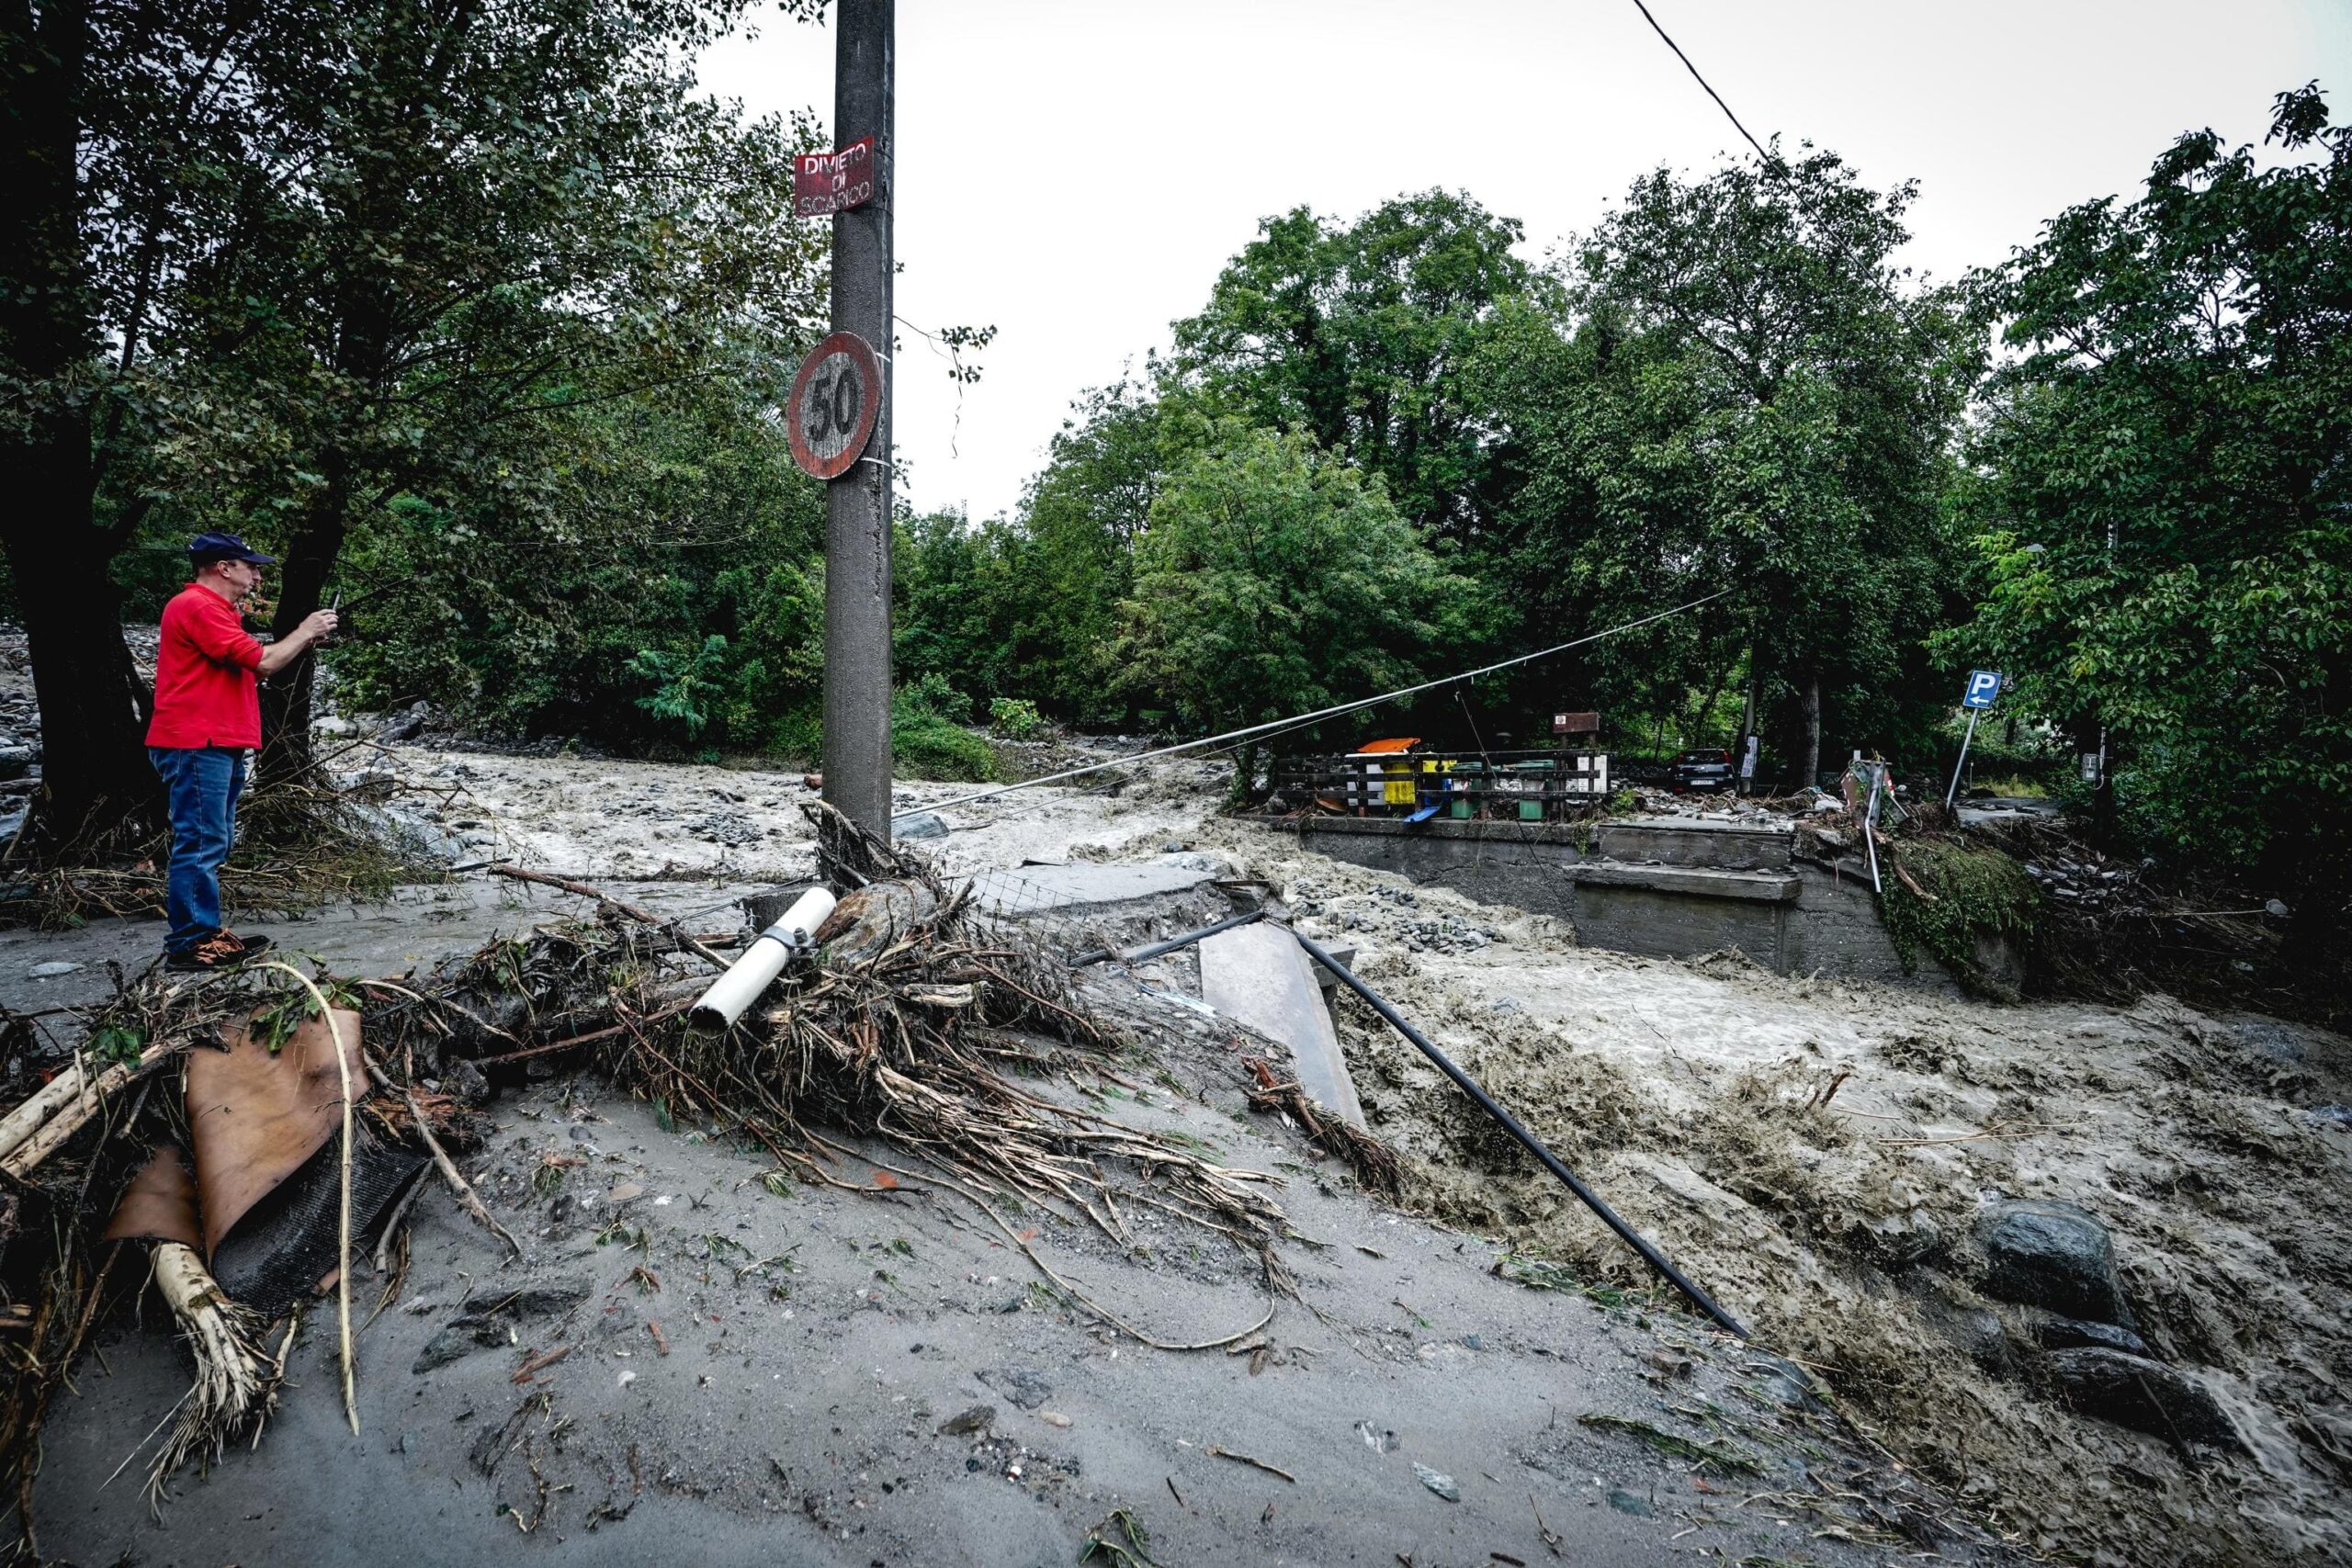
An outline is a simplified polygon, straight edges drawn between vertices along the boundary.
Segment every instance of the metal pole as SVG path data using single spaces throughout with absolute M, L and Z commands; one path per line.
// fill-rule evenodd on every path
M 1257 921 L 1265 916 L 1266 910 L 1260 908 L 1243 912 L 1167 940 L 1123 951 L 1098 949 L 1080 953 L 1068 961 L 1072 967 L 1091 965 L 1115 958 L 1129 964 L 1143 962 L 1198 942 L 1210 936 Z
M 834 145 L 842 147 L 868 135 L 875 137 L 873 200 L 832 216 L 831 327 L 857 333 L 874 348 L 882 367 L 882 394 L 871 439 L 861 460 L 827 486 L 827 566 L 822 761 L 823 797 L 852 821 L 887 843 L 891 834 L 891 412 L 893 394 L 894 0 L 837 0 Z
M 1317 943 L 1294 931 L 1292 934 L 1303 949 L 1398 1031 L 1568 1188 L 1622 1239 L 1694 1304 L 1726 1331 L 1742 1340 L 1750 1337 L 1747 1330 L 1700 1287 L 1682 1274 L 1656 1247 L 1622 1219 L 1606 1201 L 1589 1189 L 1533 1134 L 1381 997 Z
M 1874 893 L 1883 894 L 1876 854 L 1874 828 L 1882 779 L 1881 771 L 1871 764 L 1871 784 L 1862 827 L 1871 875 Z
M 1975 728 L 1982 710 L 1971 708 L 1969 721 L 1951 785 L 1948 789 L 1946 803 L 1948 809 L 1952 806 Z

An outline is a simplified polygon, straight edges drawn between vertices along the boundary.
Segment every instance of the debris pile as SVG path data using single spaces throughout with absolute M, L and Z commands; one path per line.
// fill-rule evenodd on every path
M 0 1292 L 24 1305 L 0 1425 L 12 1468 L 31 1463 L 43 1411 L 102 1312 L 137 1286 L 118 1259 L 123 1243 L 141 1242 L 197 1358 L 195 1386 L 150 1465 L 156 1498 L 174 1472 L 258 1430 L 276 1399 L 279 1362 L 264 1348 L 321 1288 L 336 1291 L 349 1400 L 351 1295 L 372 1235 L 378 1311 L 397 1293 L 404 1266 L 401 1217 L 428 1162 L 474 1218 L 513 1246 L 448 1155 L 472 1146 L 488 1076 L 544 1072 L 556 1061 L 592 1066 L 674 1113 L 729 1127 L 776 1160 L 769 1178 L 872 1190 L 841 1172 L 871 1168 L 874 1185 L 938 1190 L 972 1204 L 1072 1307 L 1159 1349 L 1209 1349 L 1255 1334 L 1289 1284 L 1273 1249 L 1285 1229 L 1273 1176 L 1215 1164 L 1186 1144 L 1042 1097 L 1021 1080 L 1087 1066 L 1108 1077 L 1121 1039 L 1081 1001 L 1068 964 L 1017 936 L 974 922 L 967 890 L 811 807 L 831 861 L 856 889 L 819 932 L 823 953 L 724 1033 L 695 1032 L 684 1015 L 724 956 L 673 926 L 564 879 L 507 870 L 598 898 L 598 919 L 496 942 L 418 978 L 346 982 L 273 962 L 216 976 L 141 975 L 91 1017 L 85 1049 L 0 1125 L 0 1156 L 24 1187 L 0 1207 Z M 1266 1314 L 1229 1334 L 1180 1344 L 1119 1316 L 1060 1275 L 1003 1215 L 1012 1205 L 1041 1209 L 1132 1247 L 1131 1219 L 1146 1212 L 1239 1249 L 1265 1280 Z M 1317 1122 L 1295 1088 L 1264 1073 L 1259 1091 L 1378 1181 L 1385 1152 L 1360 1134 Z M 867 1139 L 890 1145 L 899 1164 L 848 1145 Z

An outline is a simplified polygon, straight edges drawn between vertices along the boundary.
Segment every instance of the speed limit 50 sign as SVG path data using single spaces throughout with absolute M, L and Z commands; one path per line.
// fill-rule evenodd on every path
M 872 346 L 855 333 L 837 332 L 821 341 L 803 362 L 793 382 L 786 411 L 790 446 L 797 465 L 813 478 L 829 480 L 846 473 L 858 459 L 873 434 L 883 395 L 882 370 Z

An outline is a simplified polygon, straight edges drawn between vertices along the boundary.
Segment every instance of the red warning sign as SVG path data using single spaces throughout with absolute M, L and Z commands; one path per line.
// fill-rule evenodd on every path
M 836 152 L 796 154 L 794 162 L 795 214 L 801 217 L 821 217 L 860 206 L 873 199 L 876 140 L 869 135 Z
M 788 440 L 797 463 L 813 478 L 829 480 L 842 476 L 858 460 L 875 429 L 883 392 L 882 369 L 871 346 L 854 333 L 841 332 L 825 338 L 804 360 L 788 396 L 786 412 Z

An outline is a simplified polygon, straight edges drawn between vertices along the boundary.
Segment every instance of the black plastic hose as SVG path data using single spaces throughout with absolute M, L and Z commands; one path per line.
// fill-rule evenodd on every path
M 1122 952 L 1107 949 L 1093 950 L 1073 956 L 1069 962 L 1074 967 L 1101 963 L 1115 957 L 1129 963 L 1142 962 L 1199 942 L 1211 935 L 1253 922 L 1262 918 L 1265 911 L 1260 908 L 1232 916 L 1206 927 L 1186 932 L 1162 942 Z
M 1724 1330 L 1744 1340 L 1749 1337 L 1747 1331 L 1586 1185 L 1556 1156 L 1391 1005 L 1316 942 L 1295 931 L 1291 933 L 1310 956 L 1375 1010 L 1565 1184 L 1648 1264 Z

